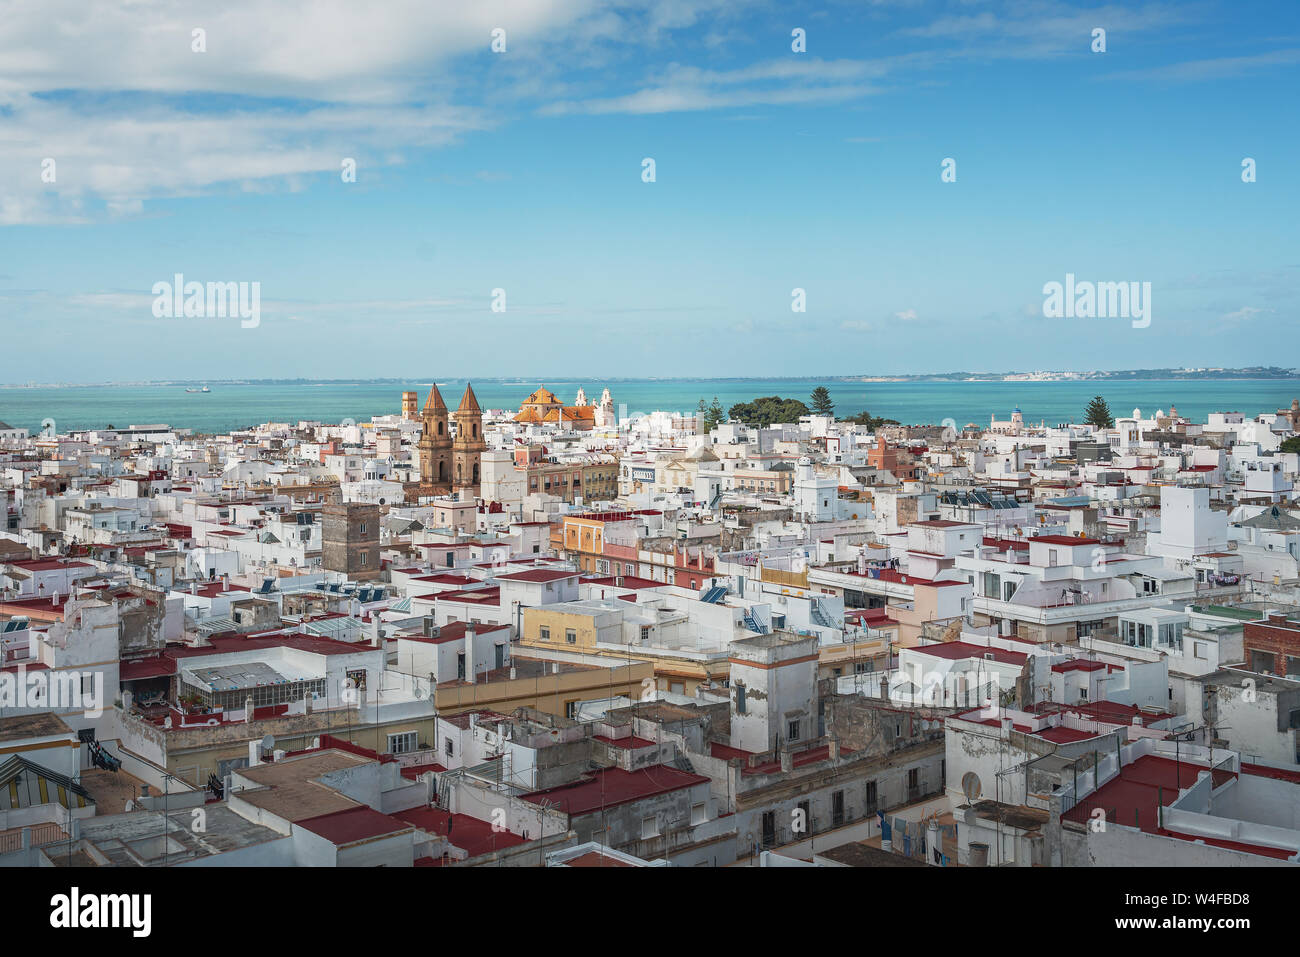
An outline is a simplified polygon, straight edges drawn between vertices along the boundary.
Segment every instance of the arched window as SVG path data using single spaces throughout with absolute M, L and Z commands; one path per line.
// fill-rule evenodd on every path
M 445 482 L 447 477 L 446 472 L 446 464 L 445 460 L 439 460 L 438 477 L 440 482 Z
M 472 425 L 472 433 L 473 437 L 478 438 L 478 424 L 476 423 Z
M 445 427 L 445 423 L 439 421 L 438 426 L 438 433 L 440 436 L 444 434 Z

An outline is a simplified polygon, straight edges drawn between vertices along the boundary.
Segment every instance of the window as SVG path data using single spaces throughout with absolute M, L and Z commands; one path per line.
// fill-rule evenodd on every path
M 642 840 L 648 840 L 659 836 L 659 833 L 656 816 L 648 816 L 642 819 Z
M 908 771 L 908 786 L 909 790 L 914 790 L 920 787 L 919 774 L 919 769 L 913 768 Z
M 576 720 L 577 715 L 576 708 L 576 701 L 571 701 L 565 703 L 565 715 L 568 720 Z
M 363 522 L 359 526 L 359 534 L 363 536 L 367 534 L 367 524 Z
M 565 635 L 566 643 L 571 644 L 576 644 L 576 631 L 573 629 L 566 629 Z
M 706 822 L 707 818 L 707 809 L 706 804 L 702 803 L 692 805 L 691 820 L 692 827 Z
M 844 820 L 844 792 L 841 790 L 832 793 L 832 826 L 837 827 L 843 824 Z
M 388 753 L 395 754 L 409 753 L 418 750 L 418 732 L 411 731 L 387 735 L 388 745 Z
M 746 689 L 744 685 L 736 685 L 736 709 L 738 714 L 746 714 Z
M 360 564 L 365 567 L 368 563 L 368 555 L 365 553 L 361 553 L 359 557 L 360 557 Z
M 541 626 L 539 629 L 539 639 L 543 641 L 550 641 L 550 629 L 546 626 Z
M 798 719 L 788 721 L 787 731 L 788 735 L 788 740 L 793 742 L 799 740 L 800 727 L 800 723 Z
M 464 652 L 457 653 L 457 680 L 463 680 L 466 678 L 466 657 Z
M 1095 631 L 1101 630 L 1105 628 L 1107 622 L 1103 619 L 1098 620 L 1082 621 L 1077 623 L 1076 628 L 1076 633 L 1078 637 L 1088 637 Z
M 454 756 L 454 749 L 453 740 L 449 737 L 445 739 L 444 749 L 445 755 L 450 758 Z
M 873 781 L 867 781 L 865 787 L 865 795 L 864 802 L 865 812 L 869 814 L 874 814 L 877 810 L 877 782 Z

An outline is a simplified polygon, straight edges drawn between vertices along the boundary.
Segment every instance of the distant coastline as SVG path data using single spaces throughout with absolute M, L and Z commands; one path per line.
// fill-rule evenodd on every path
M 961 383 L 966 382 L 1109 382 L 1142 381 L 1300 380 L 1300 370 L 1275 367 L 1220 368 L 1207 367 L 1198 369 L 1158 369 L 1067 371 L 1052 370 L 985 372 L 960 371 L 944 373 L 821 376 L 677 377 L 600 377 L 600 381 L 609 383 L 630 382 L 797 382 L 815 381 L 856 383 L 925 382 Z M 0 383 L 1 389 L 114 388 L 214 386 L 324 385 L 363 385 L 408 384 L 414 380 L 410 377 L 383 377 L 379 378 L 304 378 L 182 379 L 68 383 Z M 517 377 L 473 377 L 475 381 L 496 383 L 569 382 L 573 375 Z

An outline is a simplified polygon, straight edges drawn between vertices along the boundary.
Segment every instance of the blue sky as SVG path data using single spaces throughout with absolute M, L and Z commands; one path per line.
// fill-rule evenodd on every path
M 254 377 L 834 375 L 1044 369 L 1298 365 L 1293 329 L 1300 303 L 1300 136 L 1294 110 L 1300 64 L 1300 8 L 1288 3 L 1213 2 L 1089 5 L 1046 2 L 747 3 L 716 0 L 317 4 L 311 20 L 279 3 L 194 4 L 18 2 L 0 25 L 0 201 L 2 382 Z M 1044 319 L 1042 286 L 1069 273 L 1088 280 L 1151 282 L 1152 324 L 1142 330 L 1124 320 Z M 236 319 L 154 318 L 151 287 L 179 272 L 188 280 L 260 282 L 261 325 L 245 330 Z M 342 158 L 357 159 L 357 182 L 340 181 Z M 807 312 L 790 311 L 792 288 L 806 289 Z M 957 182 L 940 182 L 940 162 L 956 159 Z M 1257 182 L 1241 182 L 1242 158 L 1256 160 Z M 1093 28 L 1106 29 L 1106 53 L 1091 52 Z M 655 158 L 656 182 L 641 182 L 642 158 Z M 506 313 L 490 311 L 493 289 L 506 289 Z M 506 30 L 506 53 L 489 50 L 495 27 Z M 793 28 L 806 30 L 806 53 L 791 51 Z M 206 53 L 191 51 L 193 28 L 205 29 Z M 41 182 L 43 159 L 56 160 L 56 182 Z

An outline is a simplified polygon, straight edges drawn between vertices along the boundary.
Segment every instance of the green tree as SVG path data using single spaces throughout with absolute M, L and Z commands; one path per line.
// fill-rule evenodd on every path
M 869 412 L 865 411 L 841 420 L 842 421 L 864 426 L 872 430 L 877 429 L 885 425 L 900 425 L 898 421 L 892 419 L 872 416 Z
M 726 413 L 721 405 L 716 394 L 707 412 L 706 422 L 708 422 L 710 430 L 726 420 Z
M 825 386 L 818 386 L 812 392 L 810 398 L 812 410 L 819 415 L 829 416 L 833 414 L 834 405 L 829 392 Z
M 1099 395 L 1093 398 L 1086 409 L 1084 422 L 1099 428 L 1112 428 L 1114 424 L 1114 418 L 1104 398 Z
M 796 399 L 785 399 L 777 396 L 755 398 L 752 402 L 734 404 L 729 411 L 730 418 L 753 427 L 765 427 L 777 423 L 794 423 L 802 416 L 810 415 L 810 411 L 805 403 Z
M 1284 453 L 1289 453 L 1300 452 L 1300 435 L 1283 440 L 1280 446 L 1280 451 Z
M 704 432 L 709 432 L 725 419 L 726 415 L 716 395 L 710 405 L 706 405 L 705 400 L 701 398 L 696 412 L 697 422 L 697 431 Z

